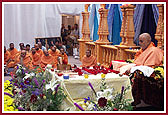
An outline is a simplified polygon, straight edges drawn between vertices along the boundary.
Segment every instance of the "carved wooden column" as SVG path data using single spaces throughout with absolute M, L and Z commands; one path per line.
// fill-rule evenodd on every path
M 96 50 L 95 54 L 97 57 L 97 62 L 102 64 L 103 62 L 102 63 L 103 59 L 103 53 L 101 47 L 100 49 L 100 45 L 109 45 L 110 43 L 107 38 L 109 34 L 108 29 L 107 17 L 108 13 L 108 9 L 105 9 L 105 4 L 101 4 L 101 8 L 98 10 L 100 15 L 100 19 L 98 31 L 99 39 L 95 42 L 96 46 Z
M 85 10 L 86 11 L 82 12 L 83 19 L 82 28 L 82 38 L 77 40 L 79 41 L 79 44 L 80 58 L 80 60 L 81 60 L 83 56 L 84 56 L 86 51 L 86 47 L 85 42 L 89 42 L 93 40 L 90 40 L 90 36 L 89 21 L 89 15 L 88 8 L 90 4 L 85 4 Z
M 155 38 L 158 42 L 157 47 L 162 47 L 164 44 L 164 5 L 163 4 L 159 4 L 157 5 L 159 9 L 159 17 L 156 31 Z
M 133 41 L 134 41 L 134 23 L 133 18 L 134 10 L 135 6 L 130 4 L 126 4 L 126 5 L 121 6 L 121 9 L 123 13 L 123 17 L 121 30 L 120 35 L 122 38 L 122 43 L 121 41 L 120 45 L 115 45 L 118 49 L 117 56 L 117 60 L 126 60 L 128 56 L 127 57 L 127 52 L 125 52 L 125 49 L 136 49 L 140 47 L 138 46 L 136 46 Z
M 134 33 L 135 35 L 134 28 L 134 23 L 133 18 L 134 10 L 135 6 L 130 4 L 129 4 L 125 6 L 126 10 L 125 8 L 126 12 L 126 20 L 125 31 L 124 36 L 126 39 L 126 43 L 125 41 L 124 45 L 129 46 L 135 46 L 134 41 L 133 43 L 134 37 Z
M 123 16 L 122 24 L 121 28 L 120 37 L 122 38 L 122 42 L 119 44 L 124 45 L 125 41 L 126 43 L 126 38 L 124 36 L 125 31 L 126 19 L 126 14 L 125 5 L 121 5 L 123 6 L 120 6 Z

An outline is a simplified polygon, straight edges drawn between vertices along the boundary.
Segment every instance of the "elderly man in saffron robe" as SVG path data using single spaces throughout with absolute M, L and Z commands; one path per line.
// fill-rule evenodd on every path
M 139 66 L 139 65 L 143 65 L 151 67 L 155 66 L 159 66 L 162 65 L 163 57 L 163 52 L 161 51 L 162 50 L 156 47 L 155 46 L 153 42 L 151 42 L 151 37 L 148 33 L 144 33 L 140 35 L 139 38 L 139 44 L 141 48 L 136 54 L 135 57 L 134 63 Z
M 31 56 L 28 54 L 27 53 L 25 49 L 23 49 L 22 48 L 21 53 L 18 57 L 15 62 L 15 65 L 19 63 L 23 66 L 30 70 L 34 68 L 33 67 Z
M 91 55 L 91 50 L 87 50 L 86 52 L 86 56 L 85 54 L 84 57 L 82 59 L 82 63 L 81 67 L 92 67 L 97 65 L 97 60 L 95 56 Z
M 44 50 L 43 53 L 44 53 L 41 59 L 40 65 L 43 69 L 44 68 L 48 65 L 46 64 L 51 64 L 53 68 L 57 68 L 57 62 L 54 61 L 54 57 L 49 54 L 47 50 Z
M 141 48 L 136 54 L 135 57 L 133 64 L 129 64 L 121 66 L 119 69 L 121 73 L 126 72 L 128 73 L 131 68 L 135 66 L 146 66 L 153 67 L 162 65 L 163 57 L 163 51 L 157 47 L 156 48 L 153 42 L 151 42 L 151 37 L 148 33 L 144 33 L 139 36 L 139 44 Z

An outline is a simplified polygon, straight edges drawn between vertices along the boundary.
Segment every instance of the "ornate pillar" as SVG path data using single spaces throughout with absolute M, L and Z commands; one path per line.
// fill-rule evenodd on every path
M 164 5 L 163 4 L 159 4 L 157 5 L 159 9 L 159 17 L 156 31 L 155 38 L 158 42 L 157 47 L 162 47 L 164 44 Z
M 85 42 L 89 42 L 93 40 L 90 40 L 90 36 L 89 21 L 89 15 L 88 8 L 90 4 L 85 4 L 85 10 L 86 11 L 82 12 L 83 19 L 82 28 L 82 38 L 77 40 L 79 41 L 79 44 L 80 58 L 80 61 L 85 54 L 86 48 Z
M 107 38 L 109 34 L 108 29 L 107 17 L 108 13 L 108 9 L 105 9 L 105 4 L 101 4 L 101 8 L 98 10 L 100 15 L 100 19 L 98 31 L 99 39 L 95 42 L 96 46 L 96 50 L 95 54 L 97 57 L 97 61 L 98 63 L 102 63 L 103 59 L 102 61 L 103 54 L 102 49 L 101 50 L 100 45 L 108 45 L 111 43 L 107 40 L 109 39 Z
M 128 48 L 135 49 L 139 48 L 139 46 L 136 46 L 133 41 L 134 39 L 134 23 L 133 18 L 134 10 L 135 6 L 130 4 L 126 4 L 122 6 L 121 5 L 121 9 L 123 13 L 123 17 L 121 30 L 120 35 L 122 38 L 122 43 L 121 41 L 120 45 L 114 45 L 118 48 L 117 57 L 118 60 L 125 60 L 127 59 L 127 55 L 128 55 L 126 51 L 125 53 L 125 49 L 130 49 Z
M 123 5 L 121 6 L 120 6 L 122 13 L 123 17 L 121 29 L 120 36 L 122 38 L 122 42 L 119 44 L 124 45 L 125 41 L 126 43 L 126 38 L 124 36 L 125 31 L 126 19 L 126 13 L 125 6 Z
M 124 36 L 126 39 L 126 43 L 125 41 L 124 45 L 129 46 L 135 46 L 134 41 L 133 43 L 134 37 L 134 33 L 135 35 L 134 28 L 134 23 L 133 18 L 134 10 L 135 6 L 130 4 L 129 4 L 125 6 L 126 10 L 125 8 L 126 12 L 126 20 L 125 29 Z
M 100 15 L 100 21 L 98 30 L 99 40 L 95 41 L 98 42 L 109 42 L 107 38 L 108 34 L 109 36 L 108 27 L 107 19 L 108 13 L 108 9 L 105 9 L 105 4 L 102 4 L 100 9 L 98 10 Z

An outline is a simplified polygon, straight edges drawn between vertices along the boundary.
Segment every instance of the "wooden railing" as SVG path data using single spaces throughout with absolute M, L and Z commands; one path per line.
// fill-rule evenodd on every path
M 100 64 L 108 68 L 112 60 L 116 60 L 117 56 L 117 48 L 115 46 L 109 45 L 101 45 L 100 47 L 102 52 L 101 55 L 99 55 L 101 58 Z
M 88 42 L 84 43 L 86 44 L 86 49 L 90 49 L 91 50 L 91 54 L 95 56 L 96 55 L 95 51 L 96 53 L 95 43 L 93 42 Z
M 126 49 L 125 50 L 125 51 L 127 55 L 127 59 L 134 59 L 134 57 L 136 53 L 138 50 Z

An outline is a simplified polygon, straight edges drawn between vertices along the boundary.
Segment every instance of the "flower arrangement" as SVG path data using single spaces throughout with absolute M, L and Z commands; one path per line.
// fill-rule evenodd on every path
M 100 89 L 100 91 L 96 92 L 95 91 L 91 83 L 89 82 L 88 84 L 92 90 L 96 97 L 96 99 L 94 99 L 91 97 L 84 98 L 84 103 L 80 104 L 74 103 L 76 107 L 77 107 L 81 110 L 83 111 L 87 110 L 85 111 L 129 111 L 133 110 L 133 106 L 132 108 L 130 101 L 131 103 L 131 99 L 125 99 L 124 97 L 126 93 L 126 92 L 129 88 L 130 87 L 125 88 L 123 85 L 120 93 L 116 93 L 116 95 L 113 91 L 114 89 L 107 88 L 105 81 L 105 78 L 103 74 L 102 77 L 101 84 Z
M 52 72 L 50 67 L 48 65 L 47 67 L 45 71 L 44 71 L 40 68 L 39 67 L 31 71 L 25 71 L 27 70 L 23 67 L 19 65 L 18 64 L 16 72 L 13 76 L 12 74 L 12 80 L 11 78 L 10 83 L 13 89 L 12 88 L 13 97 L 12 99 L 14 100 L 13 103 L 17 109 L 21 111 L 43 111 L 47 110 L 48 111 L 52 110 L 57 111 L 61 109 L 60 107 L 62 102 L 65 98 L 67 96 L 63 93 L 63 89 L 61 89 L 60 85 L 60 81 L 57 79 L 56 78 L 54 72 Z
M 155 74 L 154 79 L 157 80 L 163 80 L 164 78 L 164 66 L 158 66 L 154 68 L 154 72 Z
M 14 99 L 11 97 L 13 97 L 13 93 L 12 92 L 13 88 L 12 83 L 11 85 L 9 80 L 6 80 L 4 83 L 4 95 L 5 93 L 4 98 L 4 111 L 18 111 L 18 109 L 16 109 L 16 107 L 14 103 L 13 104 Z

